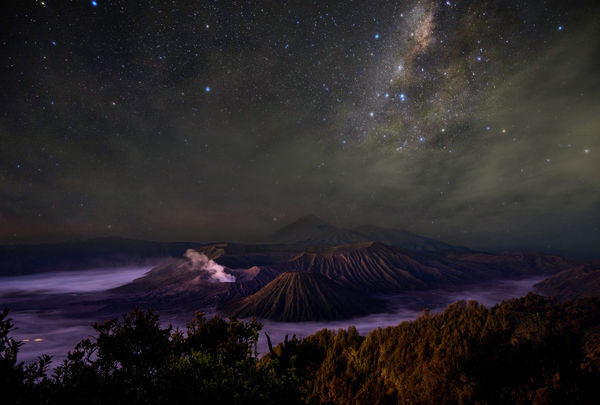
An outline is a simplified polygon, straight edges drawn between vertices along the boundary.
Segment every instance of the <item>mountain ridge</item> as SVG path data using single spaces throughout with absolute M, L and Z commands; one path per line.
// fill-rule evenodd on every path
M 312 214 L 301 217 L 277 230 L 267 238 L 267 242 L 311 246 L 332 246 L 373 242 L 377 241 L 411 250 L 434 252 L 446 251 L 465 252 L 473 250 L 464 247 L 451 245 L 441 241 L 415 234 L 409 231 L 372 225 L 362 225 L 352 228 L 344 228 L 335 226 Z

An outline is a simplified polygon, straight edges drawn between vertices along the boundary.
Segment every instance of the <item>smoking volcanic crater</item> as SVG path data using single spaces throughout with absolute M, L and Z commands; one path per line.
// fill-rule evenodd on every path
M 187 249 L 183 255 L 154 268 L 142 277 L 112 290 L 114 305 L 142 304 L 160 309 L 179 307 L 196 310 L 208 308 L 239 317 L 255 317 L 277 321 L 317 321 L 346 319 L 373 313 L 384 312 L 389 308 L 383 295 L 414 291 L 453 287 L 498 279 L 519 278 L 542 275 L 548 276 L 573 268 L 579 261 L 556 256 L 531 253 L 513 253 L 493 254 L 450 245 L 404 231 L 368 226 L 357 227 L 363 232 L 338 228 L 314 216 L 306 216 L 284 227 L 271 236 L 268 243 L 254 244 L 222 243 Z M 368 231 L 384 241 L 369 240 Z

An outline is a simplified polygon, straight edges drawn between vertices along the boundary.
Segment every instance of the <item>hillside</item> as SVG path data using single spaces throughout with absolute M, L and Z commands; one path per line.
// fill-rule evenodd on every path
M 236 317 L 256 317 L 289 322 L 345 319 L 376 312 L 382 311 L 383 307 L 381 303 L 350 290 L 322 275 L 317 273 L 286 272 L 280 275 L 256 293 L 226 305 L 223 309 Z
M 300 341 L 285 342 L 274 349 L 268 357 L 277 359 L 282 368 L 296 370 L 307 380 L 308 394 L 305 400 L 309 403 L 350 404 L 456 404 L 461 403 L 478 404 L 564 404 L 569 403 L 592 404 L 597 402 L 599 388 L 597 383 L 600 376 L 600 298 L 583 299 L 575 302 L 559 303 L 551 299 L 531 294 L 526 297 L 506 301 L 488 309 L 474 301 L 453 303 L 440 314 L 433 315 L 427 312 L 417 320 L 371 331 L 367 336 L 360 336 L 354 327 L 340 331 L 323 330 Z
M 600 296 L 600 266 L 588 265 L 582 265 L 563 271 L 550 277 L 535 285 L 543 294 L 553 296 L 563 300 L 569 300 L 587 297 Z

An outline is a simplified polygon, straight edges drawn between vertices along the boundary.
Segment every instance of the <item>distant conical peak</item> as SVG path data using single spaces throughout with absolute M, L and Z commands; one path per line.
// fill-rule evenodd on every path
M 313 214 L 309 214 L 301 217 L 291 223 L 290 225 L 320 225 L 333 226 L 324 220 Z

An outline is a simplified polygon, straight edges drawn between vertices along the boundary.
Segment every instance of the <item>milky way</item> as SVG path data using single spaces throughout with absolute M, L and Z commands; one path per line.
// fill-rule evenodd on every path
M 152 239 L 207 240 L 253 240 L 302 214 L 314 213 L 342 226 L 370 223 L 402 228 L 457 244 L 486 249 L 532 249 L 573 254 L 594 255 L 600 242 L 600 97 L 600 7 L 593 1 L 495 1 L 270 1 L 144 2 L 126 1 L 36 1 L 2 5 L 2 114 L 0 118 L 0 242 L 35 242 L 110 235 Z

